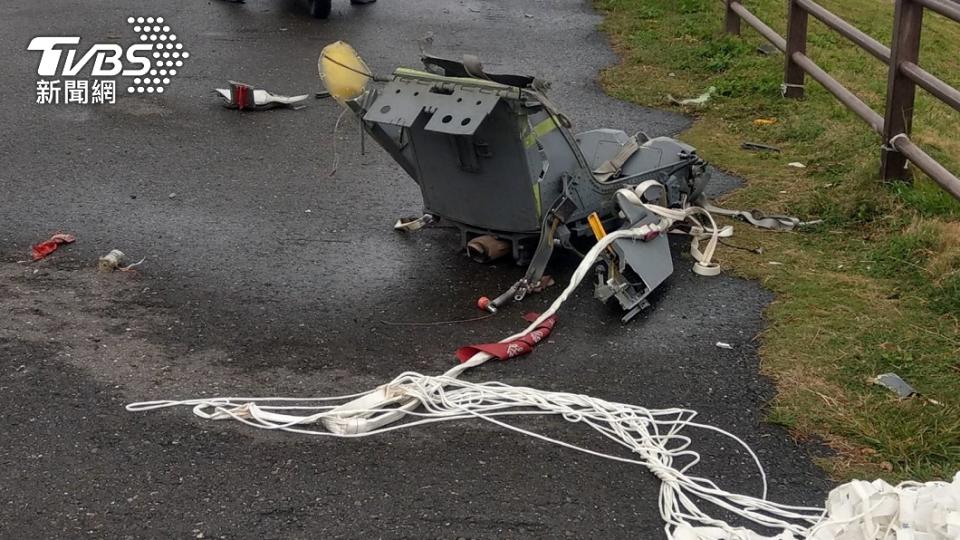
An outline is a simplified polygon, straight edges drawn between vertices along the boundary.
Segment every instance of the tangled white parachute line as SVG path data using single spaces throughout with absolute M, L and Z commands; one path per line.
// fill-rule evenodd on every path
M 498 382 L 472 383 L 457 379 L 461 373 L 493 358 L 482 351 L 438 377 L 411 372 L 403 373 L 391 382 L 367 392 L 332 398 L 214 398 L 179 401 L 150 401 L 127 405 L 127 411 L 141 411 L 177 406 L 192 406 L 195 414 L 210 420 L 232 419 L 257 428 L 321 436 L 362 437 L 436 422 L 477 418 L 549 442 L 603 458 L 645 466 L 663 482 L 660 494 L 660 508 L 668 538 L 709 538 L 708 533 L 721 531 L 729 538 L 758 538 L 753 532 L 710 517 L 698 507 L 694 498 L 710 502 L 761 526 L 780 530 L 786 539 L 802 533 L 819 520 L 823 509 L 776 504 L 766 500 L 766 478 L 759 460 L 746 443 L 727 431 L 694 422 L 696 412 L 685 409 L 650 410 L 639 406 L 610 402 L 589 396 L 509 386 Z M 568 285 L 555 300 L 527 329 L 502 341 L 512 341 L 538 327 L 558 310 L 591 270 L 601 253 L 617 239 L 646 239 L 652 232 L 667 233 L 677 221 L 690 219 L 698 230 L 693 243 L 704 237 L 711 238 L 705 253 L 694 250 L 698 264 L 709 267 L 719 232 L 708 212 L 696 207 L 668 209 L 642 201 L 643 193 L 661 185 L 649 180 L 631 189 L 622 189 L 617 192 L 662 218 L 659 222 L 612 232 L 597 242 L 574 272 Z M 731 438 L 746 449 L 759 469 L 764 486 L 760 498 L 725 492 L 708 479 L 688 474 L 701 457 L 690 448 L 692 440 L 679 432 L 686 427 L 710 430 Z M 577 446 L 506 423 L 500 417 L 524 415 L 560 415 L 569 422 L 583 423 L 638 455 L 636 460 Z M 707 229 L 692 217 L 696 214 L 706 215 L 712 225 Z M 406 416 L 417 418 L 406 423 L 389 425 Z M 342 405 L 321 405 L 316 402 L 339 402 L 352 400 Z M 305 427 L 321 423 L 327 431 Z
M 336 433 L 309 427 L 336 413 L 334 405 L 308 404 L 308 402 L 351 399 L 358 395 L 302 400 L 291 398 L 228 398 L 147 402 L 128 405 L 128 410 L 139 411 L 182 405 L 192 406 L 196 415 L 211 420 L 234 419 L 256 428 L 320 436 L 347 437 L 364 437 L 441 421 L 480 419 L 529 436 L 594 456 L 646 467 L 661 480 L 660 507 L 668 538 L 702 538 L 678 535 L 675 531 L 694 531 L 696 525 L 727 533 L 723 538 L 760 538 L 748 530 L 734 527 L 711 517 L 699 508 L 696 499 L 714 504 L 760 525 L 794 535 L 801 535 L 819 520 L 823 509 L 779 504 L 766 500 L 766 478 L 756 455 L 743 440 L 724 430 L 696 422 L 696 411 L 678 408 L 655 410 L 633 405 L 611 402 L 589 396 L 511 386 L 497 382 L 473 383 L 446 376 L 433 377 L 408 371 L 386 385 L 394 392 L 416 399 L 425 409 L 406 412 L 417 420 L 357 433 Z M 708 479 L 692 475 L 690 471 L 701 459 L 691 448 L 692 438 L 680 432 L 685 428 L 705 429 L 729 437 L 745 449 L 757 465 L 764 486 L 760 498 L 726 492 Z M 560 415 L 567 421 L 586 425 L 635 454 L 637 458 L 629 458 L 572 444 L 507 423 L 504 416 Z
M 696 411 L 681 408 L 651 409 L 582 395 L 511 386 L 498 382 L 474 383 L 458 380 L 460 374 L 493 358 L 482 351 L 437 377 L 407 371 L 379 388 L 356 394 L 324 398 L 234 397 L 150 401 L 128 404 L 127 411 L 142 411 L 190 405 L 197 416 L 211 420 L 235 420 L 255 428 L 311 435 L 347 438 L 364 437 L 444 421 L 478 419 L 545 441 L 587 454 L 624 463 L 644 466 L 662 481 L 658 505 L 668 540 L 787 540 L 810 537 L 818 539 L 894 538 L 898 513 L 890 510 L 890 497 L 903 497 L 916 503 L 909 516 L 941 516 L 935 520 L 926 520 L 950 534 L 952 519 L 960 523 L 960 512 L 940 512 L 960 506 L 960 474 L 953 487 L 929 486 L 935 496 L 918 497 L 914 492 L 924 486 L 914 484 L 870 490 L 850 484 L 838 488 L 831 496 L 830 515 L 822 508 L 780 504 L 767 500 L 767 479 L 759 459 L 744 441 L 728 431 L 696 422 Z M 718 228 L 707 209 L 691 206 L 673 210 L 645 202 L 641 195 L 660 184 L 650 181 L 617 193 L 661 218 L 661 222 L 613 232 L 597 242 L 574 272 L 570 282 L 549 308 L 523 331 L 502 341 L 512 341 L 537 328 L 555 313 L 586 276 L 604 249 L 617 239 L 644 239 L 654 232 L 669 232 L 677 221 L 690 221 L 691 251 L 697 262 L 693 271 L 711 276 L 717 268 L 711 259 L 719 237 L 732 234 L 730 227 Z M 725 491 L 710 480 L 691 473 L 701 457 L 691 448 L 692 438 L 680 432 L 687 428 L 711 431 L 734 440 L 748 452 L 760 472 L 762 491 L 758 497 Z M 507 423 L 505 416 L 558 415 L 570 422 L 584 424 L 632 453 L 630 458 L 582 447 Z M 710 517 L 697 504 L 707 501 L 773 533 L 771 537 Z M 955 500 L 940 503 L 950 488 Z M 705 251 L 699 251 L 698 242 L 709 238 Z M 706 216 L 710 226 L 703 226 L 696 216 Z M 912 523 L 914 531 L 930 523 Z M 405 423 L 394 423 L 405 417 L 413 418 Z

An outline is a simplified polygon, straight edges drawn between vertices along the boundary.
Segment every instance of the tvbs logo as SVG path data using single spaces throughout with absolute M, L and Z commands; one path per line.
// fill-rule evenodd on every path
M 80 36 L 42 36 L 33 38 L 27 48 L 41 53 L 37 73 L 41 78 L 37 83 L 37 103 L 59 104 L 64 103 L 115 103 L 117 82 L 109 77 L 131 78 L 126 89 L 128 93 L 163 93 L 189 54 L 161 17 L 129 17 L 127 21 L 138 35 L 140 42 L 125 47 L 115 43 L 97 43 L 83 50 L 80 45 Z
M 42 52 L 37 74 L 42 77 L 55 77 L 59 75 L 71 77 L 78 75 L 84 67 L 91 65 L 90 75 L 94 77 L 133 76 L 146 75 L 152 66 L 149 56 L 154 46 L 147 44 L 134 44 L 125 50 L 118 44 L 95 44 L 77 59 L 79 51 L 75 48 L 80 42 L 80 37 L 36 37 L 29 43 L 28 50 Z M 62 46 L 72 47 L 65 50 L 58 48 Z M 125 67 L 124 59 L 130 67 Z M 65 61 L 61 61 L 65 53 Z

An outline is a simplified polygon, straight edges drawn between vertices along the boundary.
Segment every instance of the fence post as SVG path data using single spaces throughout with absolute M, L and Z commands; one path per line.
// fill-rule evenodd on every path
M 793 53 L 806 54 L 808 14 L 795 0 L 790 0 L 789 7 L 785 58 L 785 69 L 783 95 L 790 98 L 800 98 L 804 97 L 805 72 L 793 59 Z
M 736 0 L 725 0 L 726 9 L 725 10 L 726 15 L 725 20 L 725 30 L 727 34 L 740 35 L 741 31 L 741 21 L 739 16 L 732 10 L 731 6 Z
M 912 0 L 897 0 L 895 11 L 887 94 L 883 139 L 881 176 L 884 181 L 896 179 L 911 180 L 911 175 L 907 167 L 908 160 L 890 144 L 890 140 L 897 135 L 902 134 L 910 135 L 912 126 L 916 88 L 912 80 L 905 76 L 900 69 L 901 62 L 918 62 L 923 13 L 923 6 Z

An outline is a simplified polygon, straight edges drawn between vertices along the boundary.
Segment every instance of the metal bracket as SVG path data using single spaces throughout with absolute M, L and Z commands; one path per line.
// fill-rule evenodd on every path
M 475 87 L 444 84 L 420 80 L 396 79 L 386 85 L 376 100 L 369 108 L 363 118 L 367 121 L 407 127 L 411 127 L 422 113 L 433 114 L 423 129 L 430 131 L 455 135 L 473 135 L 484 119 L 489 115 L 500 100 L 500 96 Z

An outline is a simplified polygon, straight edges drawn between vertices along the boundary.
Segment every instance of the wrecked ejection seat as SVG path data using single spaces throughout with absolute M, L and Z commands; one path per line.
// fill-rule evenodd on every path
M 690 146 L 666 137 L 630 136 L 622 130 L 600 129 L 574 134 L 568 121 L 544 94 L 542 85 L 534 77 L 486 74 L 476 58 L 466 57 L 463 62 L 424 56 L 425 71 L 398 67 L 389 78 L 374 77 L 362 60 L 343 42 L 327 46 L 319 59 L 320 74 L 332 95 L 359 117 L 364 129 L 420 186 L 427 220 L 442 220 L 458 227 L 464 247 L 511 255 L 519 264 L 529 264 L 525 276 L 504 293 L 480 307 L 494 311 L 511 299 L 519 301 L 530 291 L 539 288 L 554 248 L 561 247 L 578 253 L 608 231 L 660 222 L 641 199 L 619 195 L 617 191 L 654 179 L 657 185 L 640 195 L 662 207 L 678 208 L 698 198 L 709 178 L 706 165 Z M 629 319 L 647 305 L 646 296 L 673 272 L 666 235 L 653 235 L 644 241 L 618 239 L 598 263 L 596 296 L 602 300 L 617 298 Z

